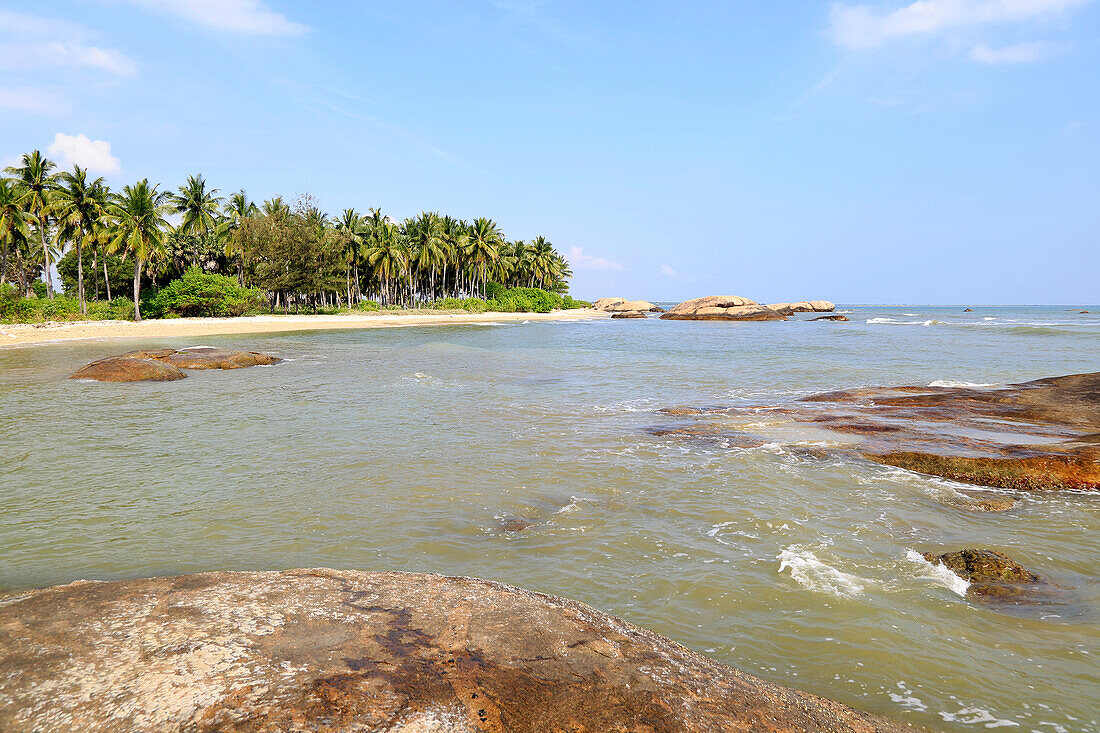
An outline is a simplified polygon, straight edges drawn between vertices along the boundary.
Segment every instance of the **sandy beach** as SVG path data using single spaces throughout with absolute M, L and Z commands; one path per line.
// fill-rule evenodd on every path
M 474 313 L 436 312 L 387 314 L 377 313 L 330 315 L 269 315 L 228 318 L 193 318 L 146 320 L 141 322 L 115 321 L 50 322 L 38 324 L 0 324 L 0 347 L 43 344 L 84 339 L 168 338 L 172 337 L 281 332 L 447 325 L 452 324 L 579 320 L 609 317 L 609 314 L 593 309 L 575 309 L 548 313 Z

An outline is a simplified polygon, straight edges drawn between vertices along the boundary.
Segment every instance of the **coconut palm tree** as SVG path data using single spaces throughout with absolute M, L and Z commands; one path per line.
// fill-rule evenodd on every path
M 497 224 L 489 218 L 477 218 L 467 230 L 467 243 L 465 251 L 468 263 L 473 267 L 475 275 L 480 279 L 475 279 L 475 285 L 480 282 L 482 295 L 489 269 L 498 259 L 500 248 L 504 240 L 503 234 Z
M 0 284 L 6 283 L 9 253 L 9 248 L 17 234 L 28 240 L 30 236 L 30 226 L 34 219 L 23 202 L 27 193 L 14 182 L 6 179 L 0 179 L 0 242 L 4 246 L 0 257 Z
M 19 184 L 27 192 L 23 200 L 27 211 L 33 215 L 38 225 L 38 230 L 44 261 L 44 278 L 46 283 L 48 297 L 52 299 L 53 289 L 49 269 L 51 264 L 50 253 L 45 236 L 49 225 L 49 205 L 53 183 L 51 172 L 56 166 L 54 162 L 44 157 L 40 151 L 35 150 L 22 156 L 20 165 L 6 168 L 6 172 L 15 176 Z
M 85 241 L 92 236 L 95 222 L 101 218 L 107 205 L 108 192 L 105 180 L 101 177 L 89 182 L 86 170 L 74 165 L 73 171 L 58 174 L 51 209 L 57 221 L 60 233 L 59 239 L 75 242 L 78 273 L 78 296 L 82 315 L 87 313 L 85 293 L 82 254 Z
M 182 215 L 182 219 L 176 229 L 183 233 L 194 236 L 207 234 L 217 225 L 220 215 L 220 207 L 225 200 L 217 195 L 220 189 L 214 188 L 207 191 L 206 182 L 202 174 L 188 176 L 187 182 L 179 187 L 178 193 L 168 195 L 174 212 Z
M 276 196 L 263 202 L 261 208 L 261 212 L 265 215 L 277 218 L 284 218 L 290 214 L 290 208 L 289 204 L 285 203 L 281 196 Z
M 385 304 L 391 304 L 395 298 L 394 279 L 403 276 L 408 265 L 398 226 L 381 215 L 380 210 L 372 209 L 367 238 L 364 244 L 363 254 L 365 260 L 374 270 L 380 281 L 382 292 L 382 299 Z
M 168 193 L 157 191 L 157 186 L 150 186 L 146 178 L 130 186 L 125 186 L 121 194 L 116 197 L 109 211 L 116 224 L 116 234 L 110 245 L 111 251 L 123 251 L 134 258 L 134 279 L 133 284 L 135 320 L 140 321 L 140 279 L 144 262 L 157 259 L 159 249 L 163 248 L 168 223 L 165 218 L 171 208 L 168 203 Z
M 415 254 L 415 263 L 422 273 L 427 273 L 429 281 L 429 298 L 435 298 L 435 273 L 438 265 L 443 263 L 446 251 L 442 218 L 436 212 L 422 212 L 417 218 L 406 222 L 406 227 L 411 253 Z
M 243 189 L 231 195 L 223 207 L 222 218 L 216 229 L 216 234 L 220 241 L 224 242 L 224 254 L 228 261 L 236 263 L 238 284 L 243 287 L 244 283 L 243 265 L 243 252 L 240 244 L 232 235 L 241 225 L 244 220 L 258 214 L 260 210 L 249 198 Z
M 359 294 L 359 260 L 362 243 L 362 235 L 364 227 L 362 218 L 353 208 L 343 209 L 342 215 L 334 228 L 343 234 L 343 257 L 346 267 L 346 280 L 348 303 L 352 305 L 351 272 L 355 271 L 355 287 L 357 299 Z

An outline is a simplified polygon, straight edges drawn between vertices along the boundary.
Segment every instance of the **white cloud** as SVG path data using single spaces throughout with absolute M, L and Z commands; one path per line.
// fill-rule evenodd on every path
M 53 94 L 36 88 L 20 87 L 0 87 L 0 108 L 9 108 L 26 112 L 46 114 L 60 114 L 68 111 L 68 105 Z
M 926 37 L 956 29 L 994 24 L 1017 23 L 1044 19 L 1085 4 L 1090 0 L 918 0 L 893 11 L 882 12 L 869 5 L 851 5 L 840 2 L 831 5 L 828 35 L 837 45 L 852 49 L 877 48 L 894 39 Z
M 134 4 L 176 16 L 199 25 L 221 32 L 248 35 L 272 35 L 281 36 L 301 34 L 308 30 L 307 26 L 291 21 L 281 14 L 270 9 L 259 0 L 131 0 Z
M 584 253 L 583 248 L 574 246 L 570 248 L 567 257 L 574 269 L 610 271 L 620 271 L 624 270 L 623 264 L 608 260 L 604 258 L 590 255 Z
M 1040 41 L 1033 42 L 1023 42 L 999 48 L 992 48 L 985 44 L 980 44 L 974 47 L 968 56 L 971 60 L 981 63 L 991 65 L 1030 63 L 1036 62 L 1044 55 L 1048 48 L 1047 44 Z
M 679 276 L 672 267 L 666 264 L 661 266 L 660 271 L 661 275 L 666 277 L 675 278 Z
M 133 76 L 137 71 L 137 63 L 119 51 L 88 44 L 90 32 L 78 25 L 62 19 L 48 18 L 27 13 L 0 9 L 0 68 L 37 71 L 47 66 L 98 70 L 122 76 Z
M 48 147 L 48 153 L 58 159 L 61 168 L 66 168 L 76 165 L 86 168 L 91 172 L 102 174 L 117 174 L 121 170 L 119 160 L 111 154 L 111 144 L 103 140 L 92 140 L 84 134 L 72 136 L 60 132 L 55 135 L 54 142 Z

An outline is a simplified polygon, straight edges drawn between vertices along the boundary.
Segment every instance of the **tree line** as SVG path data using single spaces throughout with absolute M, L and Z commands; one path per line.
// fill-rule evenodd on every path
M 174 192 L 164 191 L 144 179 L 113 192 L 103 178 L 92 178 L 83 167 L 57 173 L 55 163 L 36 150 L 26 154 L 0 178 L 0 285 L 11 280 L 30 298 L 36 281 L 44 280 L 46 297 L 54 298 L 50 267 L 57 264 L 63 276 L 75 262 L 74 288 L 83 314 L 87 313 L 86 279 L 92 278 L 92 299 L 101 296 L 100 271 L 108 300 L 112 298 L 111 282 L 120 260 L 130 261 L 135 318 L 140 321 L 142 284 L 159 287 L 193 268 L 234 277 L 240 286 L 265 291 L 272 307 L 339 307 L 369 300 L 408 307 L 445 298 L 486 297 L 488 283 L 565 293 L 572 274 L 568 263 L 545 237 L 510 241 L 493 219 L 479 218 L 468 221 L 427 211 L 398 222 L 374 207 L 365 214 L 346 208 L 339 217 L 328 216 L 308 195 L 290 203 L 277 196 L 256 205 L 243 190 L 224 197 L 200 175 L 192 175 Z

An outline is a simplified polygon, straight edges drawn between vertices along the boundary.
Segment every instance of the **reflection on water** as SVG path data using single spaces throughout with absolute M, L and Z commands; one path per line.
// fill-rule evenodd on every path
M 841 457 L 816 459 L 774 442 L 742 447 L 652 436 L 659 407 L 785 400 L 835 388 L 941 381 L 998 384 L 1100 368 L 1100 317 L 1048 309 L 850 308 L 851 323 L 702 323 L 623 320 L 203 338 L 203 343 L 267 351 L 289 359 L 282 365 L 227 372 L 196 372 L 176 383 L 113 385 L 65 381 L 81 363 L 137 347 L 189 345 L 179 340 L 80 343 L 0 350 L 0 446 L 0 586 L 10 589 L 90 578 L 116 578 L 217 569 L 267 569 L 307 566 L 416 570 L 480 576 L 583 600 L 755 674 L 917 724 L 958 730 L 1016 723 L 1024 730 L 1097 729 L 1100 537 L 1096 495 L 1030 494 L 1005 514 L 965 511 L 944 501 L 958 485 Z M 912 555 L 976 545 L 999 549 L 1076 594 L 1078 607 L 1011 614 L 969 601 L 957 582 Z

